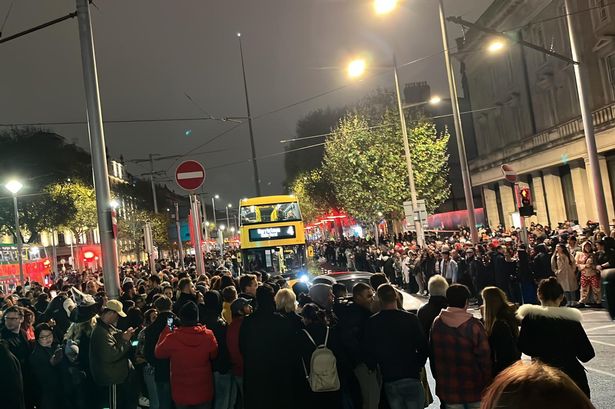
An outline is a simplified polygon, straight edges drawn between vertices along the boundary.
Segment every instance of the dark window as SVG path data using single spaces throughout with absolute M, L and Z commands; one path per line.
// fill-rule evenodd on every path
M 565 207 L 568 220 L 578 220 L 578 216 L 575 197 L 573 188 L 572 179 L 569 166 L 561 166 L 560 169 L 560 177 L 562 188 L 564 200 Z

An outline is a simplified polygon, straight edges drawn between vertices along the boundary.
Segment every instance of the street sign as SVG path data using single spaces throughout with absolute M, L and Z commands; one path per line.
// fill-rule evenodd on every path
M 415 226 L 415 220 L 419 220 L 423 226 L 423 227 L 427 228 L 427 221 L 428 215 L 426 209 L 425 200 L 417 200 L 417 209 L 413 209 L 412 202 L 408 201 L 403 202 L 404 212 L 406 216 L 406 220 L 408 228 L 414 232 Z
M 175 178 L 178 185 L 185 190 L 190 191 L 196 190 L 202 186 L 206 175 L 204 167 L 198 162 L 193 160 L 189 160 L 181 163 L 177 168 L 175 174 Z
M 515 170 L 511 166 L 507 164 L 503 164 L 501 167 L 502 172 L 506 180 L 512 183 L 516 183 L 517 179 L 517 174 Z

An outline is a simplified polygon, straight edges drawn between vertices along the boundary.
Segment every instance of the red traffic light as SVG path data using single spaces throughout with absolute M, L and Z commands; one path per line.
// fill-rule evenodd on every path
M 525 187 L 520 189 L 520 190 L 521 203 L 522 207 L 528 206 L 531 206 L 531 192 L 529 188 Z

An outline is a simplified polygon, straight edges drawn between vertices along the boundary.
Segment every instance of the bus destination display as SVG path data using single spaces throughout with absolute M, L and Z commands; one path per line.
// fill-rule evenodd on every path
M 249 237 L 250 241 L 261 241 L 283 239 L 291 239 L 296 237 L 296 232 L 294 226 L 285 226 L 281 227 L 273 227 L 259 228 L 249 229 Z

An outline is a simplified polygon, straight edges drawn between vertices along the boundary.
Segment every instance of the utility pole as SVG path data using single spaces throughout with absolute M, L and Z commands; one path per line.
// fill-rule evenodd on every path
M 405 115 L 403 110 L 403 106 L 401 98 L 396 58 L 394 57 L 393 66 L 396 91 L 396 96 L 399 112 L 404 148 L 410 189 L 413 212 L 412 219 L 413 217 L 417 240 L 417 244 L 422 247 L 425 243 L 423 228 L 420 218 L 415 216 L 418 209 L 417 195 L 416 190 L 412 163 L 406 124 Z
M 178 255 L 180 263 L 183 271 L 185 269 L 184 258 L 183 246 L 181 234 L 181 227 L 180 223 L 179 214 L 178 202 L 174 202 L 175 210 L 175 216 L 176 228 L 178 239 Z
M 237 33 L 239 44 L 241 60 L 243 79 L 246 103 L 249 130 L 251 150 L 252 156 L 253 174 L 255 187 L 256 196 L 261 196 L 260 180 L 255 150 L 255 145 L 251 111 L 250 107 L 249 98 L 246 75 L 243 51 L 242 43 L 241 38 L 241 33 Z
M 98 223 L 101 245 L 101 253 L 105 291 L 111 299 L 119 299 L 119 277 L 117 267 L 117 245 L 113 231 L 111 211 L 111 200 L 104 134 L 94 46 L 88 0 L 76 0 L 79 33 L 81 52 L 89 134 L 91 151 L 93 175 L 96 197 Z
M 154 155 L 150 153 L 149 155 L 150 169 L 150 176 L 151 186 L 153 198 L 154 209 L 154 213 L 158 214 L 158 207 L 156 194 L 156 190 L 154 178 L 154 161 L 153 157 Z
M 458 148 L 465 199 L 469 225 L 471 233 L 472 242 L 476 244 L 479 240 L 475 217 L 474 204 L 471 181 L 468 163 L 466 154 L 464 138 L 459 107 L 457 88 L 450 56 L 449 44 L 443 0 L 439 0 L 439 10 L 442 39 L 449 86 L 450 95 L 453 114 L 456 138 Z

